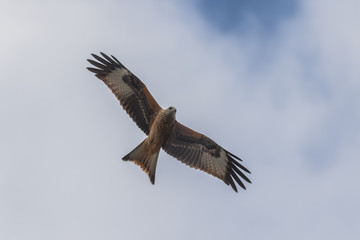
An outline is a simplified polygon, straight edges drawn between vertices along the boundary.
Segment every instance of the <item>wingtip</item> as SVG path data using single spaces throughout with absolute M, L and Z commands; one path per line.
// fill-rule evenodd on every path
M 151 175 L 151 177 L 149 174 L 149 178 L 152 185 L 156 184 L 155 183 L 155 175 Z
M 230 175 L 229 173 L 227 179 L 227 184 L 230 184 L 232 188 L 235 192 L 238 192 L 237 188 L 234 182 L 234 181 Z
M 251 172 L 241 164 L 234 159 L 232 155 L 228 153 L 228 158 L 230 162 L 243 170 L 248 173 L 251 174 Z
M 93 73 L 98 74 L 100 71 L 101 70 L 91 67 L 87 67 L 86 69 Z
M 105 58 L 109 58 L 104 52 L 100 52 L 101 55 Z
M 228 151 L 224 149 L 227 154 L 240 161 L 244 161 L 242 159 Z

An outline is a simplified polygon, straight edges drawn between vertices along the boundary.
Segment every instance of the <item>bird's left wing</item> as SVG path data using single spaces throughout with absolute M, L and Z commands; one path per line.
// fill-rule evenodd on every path
M 252 182 L 245 176 L 244 172 L 250 173 L 251 172 L 238 162 L 243 160 L 224 149 L 212 140 L 204 135 L 196 132 L 190 129 L 176 121 L 173 130 L 172 134 L 163 147 L 164 151 L 193 168 L 202 170 L 224 181 L 228 185 L 230 184 L 233 189 L 237 192 L 237 188 L 235 182 L 244 189 L 246 189 L 240 178 L 250 183 Z
M 161 108 L 150 93 L 144 83 L 133 74 L 118 61 L 115 57 L 111 56 L 112 58 L 101 52 L 102 58 L 92 53 L 92 55 L 97 61 L 88 59 L 89 62 L 97 68 L 88 67 L 87 69 L 92 72 L 108 86 L 115 95 L 124 109 L 144 133 L 148 135 L 151 127 L 152 121 Z

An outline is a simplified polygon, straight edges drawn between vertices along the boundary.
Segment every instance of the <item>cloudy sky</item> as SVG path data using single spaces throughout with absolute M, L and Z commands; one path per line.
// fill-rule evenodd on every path
M 357 239 L 360 235 L 360 161 L 360 29 L 359 0 L 252 1 L 158 0 L 112 1 L 1 1 L 0 5 L 1 52 L 0 65 L 0 239 L 250 239 Z M 162 107 L 176 106 L 178 121 L 208 136 L 244 160 L 244 165 L 250 169 L 253 183 L 237 193 L 216 178 L 188 167 L 163 152 L 159 156 L 155 186 L 151 185 L 146 175 L 136 165 L 120 160 L 144 139 L 144 135 L 124 112 L 111 92 L 86 69 L 90 55 L 101 51 L 114 55 L 143 81 Z

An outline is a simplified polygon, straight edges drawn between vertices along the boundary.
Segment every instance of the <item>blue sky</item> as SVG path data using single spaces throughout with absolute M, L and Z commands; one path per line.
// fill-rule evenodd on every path
M 360 105 L 360 67 L 359 29 L 355 23 L 360 22 L 358 11 L 360 2 L 356 0 L 337 1 L 333 0 L 273 1 L 271 5 L 257 1 L 236 3 L 230 0 L 227 6 L 219 6 L 220 1 L 212 2 L 210 6 L 201 1 L 91 1 L 14 1 L 0 4 L 1 53 L 0 92 L 0 239 L 221 239 L 241 237 L 247 239 L 357 239 L 360 234 L 360 189 L 359 185 Z M 247 185 L 247 190 L 237 193 L 216 178 L 188 167 L 163 152 L 159 156 L 155 186 L 151 185 L 146 175 L 137 166 L 120 160 L 144 139 L 144 135 L 124 112 L 111 92 L 85 68 L 90 65 L 85 60 L 100 51 L 114 55 L 144 82 L 162 107 L 176 106 L 178 121 L 208 136 L 230 151 L 244 159 L 244 165 L 250 169 L 252 184 Z
M 277 26 L 283 21 L 287 20 L 295 15 L 298 9 L 298 1 L 292 0 L 276 0 L 269 2 L 261 0 L 228 0 L 224 1 L 220 0 L 197 0 L 195 3 L 196 10 L 203 15 L 212 27 L 218 29 L 224 33 L 235 31 L 240 32 L 249 31 L 252 29 L 248 29 L 247 22 L 251 20 L 250 18 L 254 18 L 263 26 L 262 31 L 269 33 L 276 30 Z

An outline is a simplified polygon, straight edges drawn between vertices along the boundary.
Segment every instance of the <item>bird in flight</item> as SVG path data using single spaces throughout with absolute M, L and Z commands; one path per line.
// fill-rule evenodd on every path
M 127 113 L 137 125 L 147 136 L 145 140 L 127 155 L 122 158 L 125 161 L 131 161 L 138 165 L 147 173 L 152 184 L 154 184 L 158 156 L 161 148 L 167 153 L 189 166 L 193 168 L 201 170 L 222 180 L 225 184 L 230 185 L 237 193 L 237 188 L 235 182 L 244 189 L 246 188 L 242 181 L 242 179 L 251 184 L 251 182 L 244 172 L 249 173 L 251 172 L 240 163 L 241 159 L 223 148 L 208 137 L 192 130 L 176 121 L 176 108 L 171 106 L 166 109 L 162 109 L 152 96 L 143 82 L 132 73 L 112 55 L 110 57 L 103 53 L 100 53 L 102 57 L 94 54 L 91 54 L 96 61 L 88 59 L 88 62 L 94 66 L 86 68 L 92 72 L 109 87 Z

